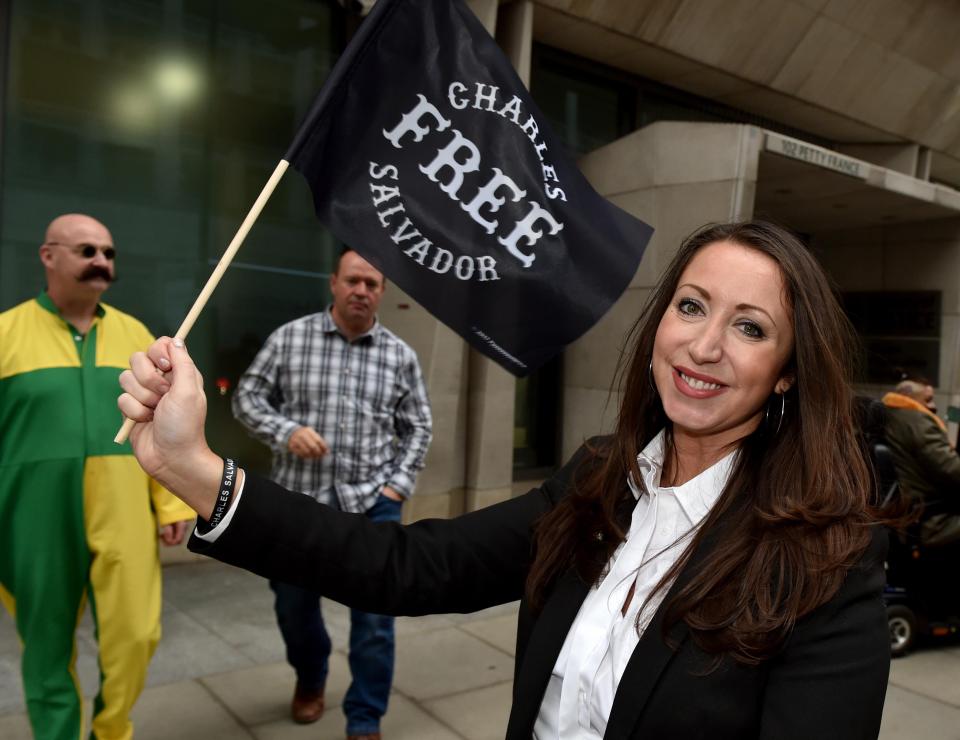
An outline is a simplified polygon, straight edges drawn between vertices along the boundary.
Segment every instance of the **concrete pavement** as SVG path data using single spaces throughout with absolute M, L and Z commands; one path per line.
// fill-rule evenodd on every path
M 334 645 L 325 716 L 316 725 L 297 726 L 288 719 L 288 706 L 294 683 L 293 673 L 284 660 L 283 645 L 274 621 L 271 593 L 263 578 L 214 562 L 176 552 L 164 569 L 164 635 L 150 668 L 147 686 L 133 714 L 137 740 L 177 738 L 183 740 L 278 740 L 343 738 L 344 718 L 339 708 L 349 676 L 345 653 L 349 627 L 349 611 L 337 604 L 325 601 L 325 613 Z M 472 614 L 398 619 L 397 668 L 390 708 L 382 726 L 387 740 L 491 740 L 502 738 L 510 703 L 516 604 Z M 924 649 L 893 663 L 881 739 L 960 740 L 960 644 Z M 10 616 L 0 611 L 0 739 L 30 739 L 19 676 L 19 646 Z M 87 617 L 81 625 L 78 643 L 78 670 L 86 697 L 95 694 L 98 677 L 91 623 Z

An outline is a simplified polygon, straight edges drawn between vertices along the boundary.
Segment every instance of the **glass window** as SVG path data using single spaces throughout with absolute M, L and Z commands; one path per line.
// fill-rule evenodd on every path
M 710 99 L 698 96 L 670 86 L 544 45 L 535 45 L 532 59 L 531 91 L 537 103 L 570 151 L 579 156 L 657 121 L 731 122 L 752 124 L 830 148 L 836 147 L 833 143 L 775 120 L 749 113 Z
M 561 416 L 562 400 L 562 355 L 555 358 L 527 377 L 517 379 L 515 405 L 514 444 L 514 468 L 515 478 L 520 480 L 547 477 L 559 464 L 558 456 L 561 442 L 562 420 Z
M 0 249 L 0 307 L 7 308 L 38 293 L 44 282 L 36 251 L 48 220 L 64 212 L 88 212 L 111 228 L 118 251 L 118 280 L 103 300 L 142 319 L 155 334 L 173 334 L 286 148 L 342 47 L 345 23 L 337 4 L 307 0 L 277 0 L 268 5 L 250 0 L 75 0 L 11 0 L 4 122 Z M 248 465 L 262 469 L 267 463 L 267 449 L 248 438 L 229 413 L 229 394 L 240 374 L 271 331 L 284 321 L 322 308 L 328 299 L 328 275 L 337 246 L 314 216 L 309 190 L 300 176 L 291 170 L 284 178 L 190 336 L 190 346 L 204 372 L 211 397 L 209 431 L 213 446 L 233 450 Z
M 939 385 L 940 346 L 942 315 L 942 293 L 938 291 L 851 291 L 842 293 L 842 300 L 847 314 L 863 342 L 864 360 L 860 367 L 859 381 L 887 386 L 894 385 L 904 375 L 916 378 L 925 378 L 934 386 Z
M 543 46 L 535 46 L 531 69 L 531 94 L 553 130 L 574 156 L 579 156 L 628 134 L 636 128 L 636 91 L 632 86 L 615 77 L 597 73 L 591 64 L 585 64 L 576 57 Z

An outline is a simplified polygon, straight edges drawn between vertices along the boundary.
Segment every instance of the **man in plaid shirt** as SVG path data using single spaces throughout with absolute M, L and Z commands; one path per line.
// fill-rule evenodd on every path
M 421 468 L 431 437 L 431 412 L 415 351 L 379 323 L 375 315 L 385 288 L 384 276 L 353 250 L 345 249 L 330 280 L 333 303 L 328 310 L 286 323 L 273 333 L 238 383 L 232 405 L 236 418 L 273 450 L 272 480 L 286 488 L 301 491 L 323 503 L 379 521 L 400 521 L 402 501 L 413 493 L 416 475 Z M 298 674 L 291 710 L 295 722 L 315 722 L 322 714 L 331 643 L 323 622 L 318 594 L 271 580 L 279 625 L 287 647 L 287 658 Z M 348 738 L 379 738 L 379 721 L 386 710 L 394 663 L 393 618 L 352 610 L 349 660 L 353 680 L 344 700 Z

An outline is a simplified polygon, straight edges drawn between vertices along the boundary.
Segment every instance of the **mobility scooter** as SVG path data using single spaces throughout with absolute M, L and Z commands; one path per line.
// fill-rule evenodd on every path
M 892 657 L 899 657 L 911 650 L 919 640 L 927 637 L 942 638 L 960 633 L 960 585 L 956 576 L 960 571 L 960 545 L 937 547 L 923 546 L 920 537 L 920 524 L 914 523 L 901 531 L 889 530 L 889 548 L 886 564 L 887 581 L 883 596 L 887 611 Z M 883 443 L 875 443 L 873 447 L 877 476 L 881 489 L 881 507 L 896 503 L 903 494 L 897 481 L 890 451 Z

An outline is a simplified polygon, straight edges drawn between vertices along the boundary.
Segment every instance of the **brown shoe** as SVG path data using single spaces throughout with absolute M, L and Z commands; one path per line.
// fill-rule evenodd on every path
M 291 705 L 291 714 L 294 721 L 300 724 L 307 724 L 315 722 L 322 717 L 325 706 L 323 689 L 315 690 L 304 689 L 298 683 Z
M 375 733 L 370 733 L 358 735 L 347 735 L 347 740 L 381 740 L 381 735 L 380 731 Z

